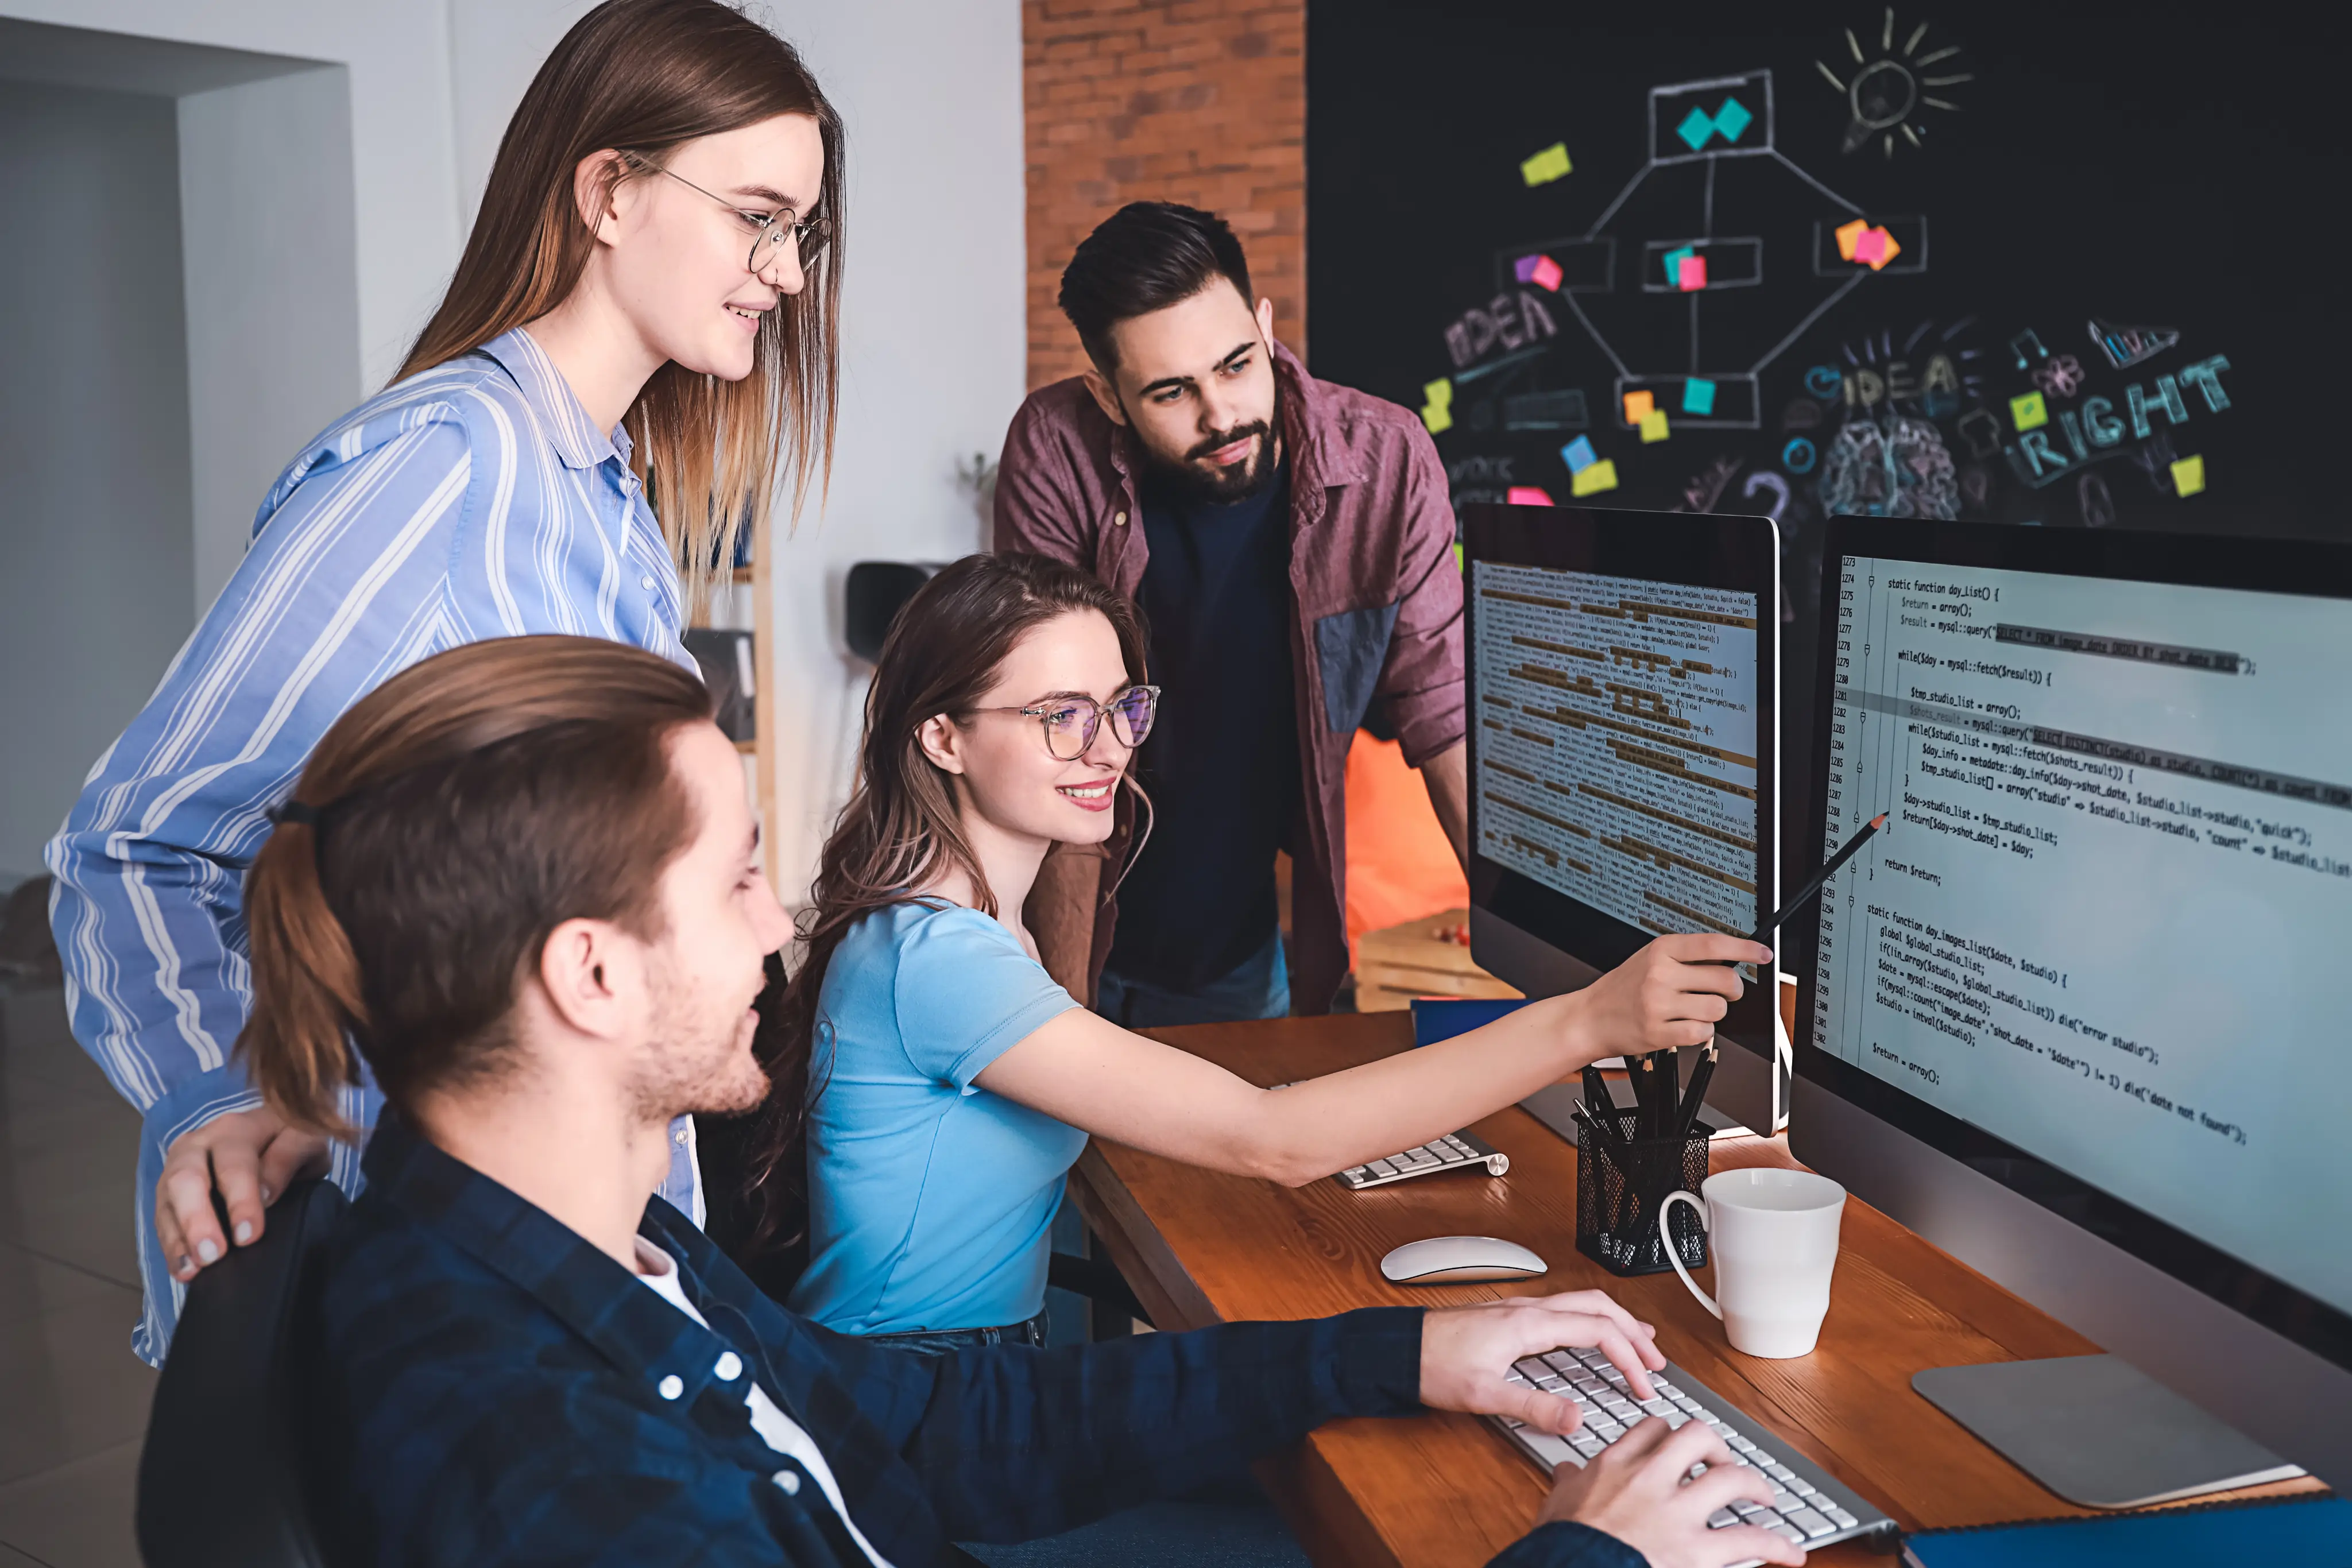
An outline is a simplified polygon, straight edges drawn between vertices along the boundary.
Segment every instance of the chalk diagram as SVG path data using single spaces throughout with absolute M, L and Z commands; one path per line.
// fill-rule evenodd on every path
M 1870 214 L 1789 158 L 1776 144 L 1774 73 L 1762 69 L 1656 87 L 1648 90 L 1646 158 L 1584 233 L 1507 248 L 1497 258 L 1498 275 L 1517 284 L 1447 332 L 1457 384 L 1518 370 L 1546 350 L 1542 340 L 1557 329 L 1544 296 L 1563 306 L 1614 371 L 1612 408 L 1618 429 L 1641 429 L 1639 409 L 1660 411 L 1674 429 L 1757 430 L 1765 423 L 1759 380 L 1763 372 L 1868 279 L 1925 273 L 1930 251 L 1926 215 Z M 1762 286 L 1768 259 L 1764 235 L 1715 232 L 1717 172 L 1741 159 L 1776 162 L 1828 207 L 1811 225 L 1811 255 L 1789 260 L 1832 286 L 1762 354 L 1748 362 L 1709 366 L 1702 315 L 1709 297 Z M 1583 299 L 1617 292 L 1621 264 L 1632 269 L 1632 287 L 1643 295 L 1685 295 L 1688 299 L 1687 361 L 1682 368 L 1631 363 L 1595 322 Z M 1690 232 L 1664 237 L 1622 239 L 1611 230 L 1629 201 L 1662 171 L 1701 165 L 1706 173 Z M 1581 392 L 1535 392 L 1505 399 L 1506 430 L 1583 429 L 1591 414 Z M 1484 365 L 1472 361 L 1498 342 L 1513 352 Z

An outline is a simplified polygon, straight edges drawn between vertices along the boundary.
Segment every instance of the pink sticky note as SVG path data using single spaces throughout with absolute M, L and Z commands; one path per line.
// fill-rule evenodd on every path
M 1886 246 L 1890 237 L 1883 227 L 1874 227 L 1866 230 L 1856 237 L 1853 251 L 1853 260 L 1873 266 L 1874 269 L 1884 266 Z
M 1541 487 L 1516 486 L 1508 488 L 1507 495 L 1507 504 L 1550 507 L 1555 504 L 1547 491 Z
M 1704 256 L 1691 256 L 1683 258 L 1679 265 L 1677 283 L 1680 289 L 1685 291 L 1704 289 L 1706 286 L 1706 265 Z
M 1548 255 L 1538 257 L 1529 275 L 1531 280 L 1547 290 L 1556 292 L 1563 277 L 1562 268 Z
M 1882 269 L 1900 254 L 1902 247 L 1884 227 L 1873 231 L 1880 239 L 1879 255 L 1870 264 L 1874 271 Z

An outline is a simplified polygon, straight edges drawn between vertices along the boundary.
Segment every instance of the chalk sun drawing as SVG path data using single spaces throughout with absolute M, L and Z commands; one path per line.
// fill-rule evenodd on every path
M 1885 9 L 1877 52 L 1866 53 L 1853 28 L 1843 33 L 1852 56 L 1851 75 L 1843 80 L 1828 63 L 1816 59 L 1817 70 L 1846 99 L 1850 119 L 1841 143 L 1841 152 L 1851 154 L 1875 138 L 1882 138 L 1884 157 L 1892 160 L 1897 132 L 1914 148 L 1920 147 L 1928 125 L 1916 112 L 1924 108 L 1956 113 L 1961 107 L 1944 93 L 1975 78 L 1947 63 L 1959 52 L 1958 46 L 1947 46 L 1918 56 L 1932 25 L 1922 21 L 1910 33 L 1898 52 L 1895 43 L 1897 26 L 1894 8 Z M 1941 65 L 1939 75 L 1924 74 L 1930 68 Z

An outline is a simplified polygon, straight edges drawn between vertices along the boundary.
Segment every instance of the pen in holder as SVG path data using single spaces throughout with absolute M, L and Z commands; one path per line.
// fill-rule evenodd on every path
M 1588 1103 L 1580 1107 L 1578 1148 L 1577 1249 L 1622 1278 L 1671 1270 L 1673 1265 L 1665 1254 L 1655 1218 L 1666 1196 L 1678 1190 L 1696 1191 L 1708 1176 L 1708 1134 L 1702 1125 L 1683 1137 L 1633 1137 L 1638 1113 L 1613 1109 L 1601 1112 Z M 1706 1263 L 1706 1237 L 1695 1211 L 1680 1205 L 1668 1216 L 1668 1228 L 1685 1269 L 1698 1269 Z

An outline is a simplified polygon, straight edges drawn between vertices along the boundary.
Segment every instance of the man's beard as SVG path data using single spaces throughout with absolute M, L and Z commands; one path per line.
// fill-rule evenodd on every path
M 750 1023 L 740 1011 L 715 1018 L 708 999 L 664 970 L 652 977 L 657 1016 L 663 1019 L 662 1032 L 646 1045 L 632 1092 L 637 1113 L 647 1122 L 666 1122 L 678 1115 L 701 1113 L 729 1114 L 750 1111 L 766 1100 L 771 1082 L 750 1049 Z
M 1263 494 L 1276 477 L 1281 462 L 1275 431 L 1280 423 L 1279 392 L 1273 418 L 1238 425 L 1198 441 L 1180 461 L 1171 461 L 1138 439 L 1148 483 L 1156 489 L 1190 503 L 1232 504 Z M 1212 468 L 1201 462 L 1214 451 L 1254 435 L 1260 438 L 1251 458 L 1225 469 Z

